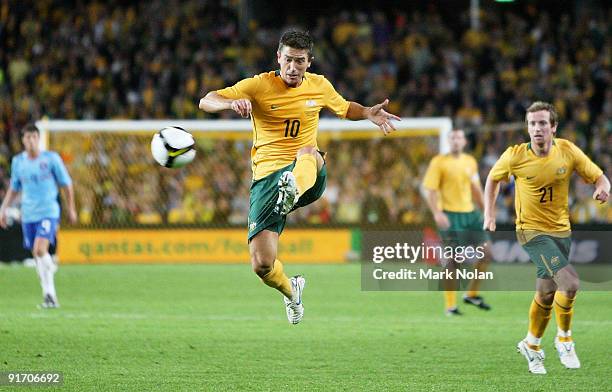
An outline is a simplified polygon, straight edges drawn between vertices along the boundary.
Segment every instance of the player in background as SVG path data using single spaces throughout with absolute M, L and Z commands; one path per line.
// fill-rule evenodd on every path
M 250 208 L 248 220 L 248 239 L 252 268 L 265 284 L 278 290 L 283 294 L 288 319 L 291 324 L 298 324 L 303 316 L 302 291 L 306 282 L 302 276 L 287 277 L 283 271 L 283 264 L 276 258 L 279 236 L 285 225 L 287 214 L 293 210 L 307 205 L 319 199 L 325 190 L 327 171 L 322 152 L 318 151 L 317 140 L 319 113 L 324 107 L 339 117 L 354 120 L 368 119 L 379 127 L 386 135 L 395 129 L 391 121 L 400 118 L 385 111 L 388 101 L 369 107 L 345 100 L 324 76 L 307 72 L 313 60 L 313 41 L 309 33 L 300 31 L 287 31 L 281 36 L 277 52 L 277 59 L 280 69 L 242 80 L 230 87 L 208 93 L 199 101 L 199 108 L 210 113 L 232 109 L 244 118 L 251 117 L 253 126 L 253 147 L 251 153 L 253 180 L 250 191 Z
M 579 276 L 568 260 L 571 242 L 571 230 L 569 217 L 568 194 L 571 174 L 575 171 L 586 181 L 595 185 L 593 198 L 603 203 L 607 202 L 610 190 L 610 182 L 600 169 L 575 145 L 569 141 L 555 137 L 558 123 L 558 115 L 553 105 L 545 102 L 535 102 L 527 109 L 526 119 L 530 142 L 509 147 L 491 169 L 485 184 L 485 215 L 484 228 L 491 231 L 496 229 L 495 201 L 498 194 L 500 181 L 508 181 L 510 176 L 514 176 L 515 188 L 516 232 L 518 240 L 529 255 L 531 260 L 537 267 L 536 292 L 530 307 L 528 332 L 526 338 L 518 343 L 517 350 L 527 359 L 529 372 L 545 375 L 544 352 L 541 348 L 541 340 L 554 308 L 556 314 L 557 332 L 554 343 L 561 362 L 566 368 L 575 369 L 580 367 L 571 331 L 574 304 L 579 285 Z
M 56 152 L 46 151 L 41 151 L 39 147 L 40 135 L 38 128 L 32 124 L 27 124 L 22 131 L 22 140 L 25 150 L 12 159 L 10 186 L 0 208 L 0 227 L 7 228 L 6 209 L 21 192 L 21 216 L 23 232 L 24 247 L 32 252 L 36 262 L 36 269 L 42 286 L 43 298 L 42 308 L 54 308 L 59 307 L 54 281 L 54 275 L 58 268 L 49 252 L 50 244 L 55 243 L 57 231 L 59 227 L 60 211 L 58 200 L 59 187 L 65 190 L 64 195 L 70 223 L 76 223 L 77 219 L 72 182 L 60 156 Z
M 488 235 L 482 228 L 483 222 L 482 213 L 474 208 L 474 201 L 482 211 L 484 207 L 482 187 L 480 181 L 477 162 L 471 155 L 464 153 L 464 149 L 467 143 L 463 129 L 456 129 L 449 133 L 450 153 L 437 155 L 431 161 L 423 180 L 422 186 L 427 204 L 433 216 L 445 246 L 484 246 L 484 258 L 475 261 L 474 267 L 476 271 L 485 271 L 491 259 L 490 246 Z M 463 314 L 458 309 L 456 301 L 457 279 L 452 279 L 444 281 L 445 289 L 445 310 L 447 315 L 451 316 Z M 468 291 L 463 297 L 464 303 L 473 305 L 486 311 L 491 308 L 478 293 L 480 280 L 474 278 L 469 284 Z M 450 259 L 444 267 L 451 271 L 456 270 L 458 263 Z

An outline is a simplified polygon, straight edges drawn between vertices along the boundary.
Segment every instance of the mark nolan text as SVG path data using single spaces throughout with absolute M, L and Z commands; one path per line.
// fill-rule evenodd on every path
M 475 279 L 486 280 L 490 280 L 494 279 L 493 272 L 489 271 L 484 272 L 467 269 L 458 269 L 454 271 L 437 271 L 430 269 L 409 270 L 404 268 L 397 271 L 385 271 L 381 268 L 373 269 L 373 277 L 377 280 L 385 280 L 389 279 L 398 280 L 419 280 L 423 279 L 432 280 L 461 279 L 465 279 L 470 280 Z

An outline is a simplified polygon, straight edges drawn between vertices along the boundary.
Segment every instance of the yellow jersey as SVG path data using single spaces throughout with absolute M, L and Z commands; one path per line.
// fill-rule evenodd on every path
M 306 146 L 317 147 L 317 140 L 319 113 L 323 107 L 329 109 L 338 117 L 345 118 L 349 107 L 349 102 L 344 99 L 324 76 L 306 72 L 300 87 L 288 87 L 282 79 L 279 71 L 272 71 L 244 79 L 232 86 L 216 91 L 221 96 L 232 99 L 249 99 L 252 105 L 253 143 L 251 153 L 253 180 L 260 179 L 293 162 L 299 149 Z
M 442 209 L 446 211 L 455 212 L 472 212 L 474 208 L 472 197 L 472 190 L 471 185 L 473 181 L 479 181 L 478 169 L 476 160 L 469 154 L 462 153 L 458 156 L 451 154 L 439 155 L 435 156 L 430 163 L 423 180 L 423 185 L 426 189 L 439 191 L 441 196 L 440 200 Z
M 531 148 L 530 143 L 525 143 L 509 147 L 502 155 L 491 170 L 490 175 L 494 181 L 507 181 L 511 175 L 515 177 L 515 189 L 516 230 L 521 231 L 564 234 L 569 235 L 570 228 L 568 196 L 571 173 L 575 171 L 587 182 L 594 183 L 604 172 L 588 158 L 578 147 L 568 140 L 555 138 L 548 155 L 544 157 L 537 156 Z

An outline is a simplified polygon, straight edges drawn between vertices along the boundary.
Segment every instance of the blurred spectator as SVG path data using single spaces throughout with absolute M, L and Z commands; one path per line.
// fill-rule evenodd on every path
M 423 13 L 414 4 L 371 12 L 351 11 L 327 12 L 323 9 L 309 27 L 316 39 L 313 71 L 325 74 L 346 98 L 372 103 L 381 101 L 388 91 L 393 111 L 405 117 L 452 116 L 454 123 L 472 133 L 472 151 L 480 160 L 483 181 L 492 163 L 508 145 L 525 141 L 525 132 L 490 132 L 500 123 L 523 122 L 525 109 L 534 99 L 553 101 L 561 114 L 560 135 L 576 142 L 610 175 L 612 135 L 611 41 L 609 35 L 612 12 L 606 4 L 571 2 L 554 10 L 537 10 L 532 3 L 504 8 L 491 3 L 482 5 L 480 31 L 469 30 L 468 9 L 447 11 L 434 0 Z M 28 121 L 42 117 L 74 119 L 207 118 L 196 105 L 203 92 L 217 89 L 253 74 L 277 68 L 275 52 L 282 26 L 261 25 L 257 20 L 240 21 L 233 2 L 168 1 L 128 2 L 15 2 L 0 0 L 0 197 L 6 192 L 11 154 L 21 150 L 18 129 Z M 86 225 L 183 223 L 192 224 L 245 224 L 250 182 L 249 143 L 201 139 L 199 159 L 181 173 L 156 168 L 148 159 L 148 139 L 140 136 L 115 137 L 93 134 L 77 136 L 54 135 L 53 147 L 61 152 L 78 187 L 80 221 Z M 438 148 L 424 139 L 392 139 L 382 142 L 377 139 L 329 142 L 330 181 L 324 201 L 289 217 L 291 222 L 317 224 L 371 222 L 419 223 L 428 214 L 415 190 L 424 166 Z M 608 222 L 611 208 L 593 205 L 586 190 L 579 184 L 572 191 L 572 216 L 577 223 L 599 219 Z M 511 183 L 498 201 L 501 221 L 512 220 Z M 231 112 L 225 111 L 218 118 L 236 118 Z

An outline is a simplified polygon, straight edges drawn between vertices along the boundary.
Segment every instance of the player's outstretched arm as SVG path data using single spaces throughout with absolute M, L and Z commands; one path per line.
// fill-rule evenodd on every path
M 608 200 L 610 192 L 611 185 L 609 180 L 603 173 L 597 180 L 595 184 L 595 190 L 593 194 L 593 198 L 603 204 Z
M 0 227 L 5 228 L 7 227 L 6 210 L 7 209 L 9 205 L 11 205 L 19 193 L 19 192 L 14 191 L 12 187 L 10 185 L 9 187 L 6 194 L 4 199 L 0 207 Z
M 199 101 L 199 108 L 204 111 L 211 113 L 215 113 L 224 110 L 233 110 L 244 118 L 248 118 L 252 111 L 252 103 L 247 99 L 235 99 L 226 98 L 220 95 L 216 91 L 211 91 Z
M 389 103 L 389 99 L 385 99 L 385 101 L 371 107 L 365 107 L 358 103 L 354 102 L 349 102 L 349 108 L 347 112 L 346 118 L 350 120 L 357 120 L 368 119 L 379 127 L 383 132 L 385 136 L 396 129 L 391 120 L 402 121 L 399 117 L 386 111 L 385 109 Z
M 495 218 L 496 220 L 495 202 L 497 198 L 499 191 L 499 181 L 493 180 L 490 174 L 488 175 L 485 185 L 484 196 L 484 221 L 483 228 L 484 230 L 495 231 L 496 229 L 496 225 Z

